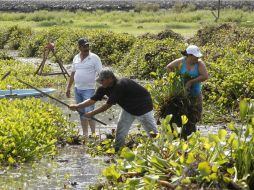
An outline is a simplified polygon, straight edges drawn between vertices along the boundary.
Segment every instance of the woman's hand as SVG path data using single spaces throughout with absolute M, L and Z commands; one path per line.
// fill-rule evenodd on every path
M 186 88 L 186 89 L 190 89 L 193 84 L 193 82 L 194 81 L 190 80 L 185 84 Z

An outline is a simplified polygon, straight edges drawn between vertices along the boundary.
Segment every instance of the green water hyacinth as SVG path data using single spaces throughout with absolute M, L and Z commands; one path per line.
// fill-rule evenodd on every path
M 5 99 L 0 100 L 0 163 L 5 165 L 8 164 L 12 165 L 33 160 L 39 159 L 44 156 L 55 155 L 57 151 L 56 146 L 58 141 L 67 140 L 72 136 L 77 133 L 74 129 L 74 124 L 69 122 L 64 116 L 58 108 L 48 103 L 44 103 L 38 99 L 32 98 L 23 100 L 17 99 L 13 100 Z
M 34 74 L 37 68 L 35 65 L 27 63 L 23 63 L 18 61 L 12 60 L 0 60 L 0 68 L 1 66 L 0 75 L 1 77 L 5 75 L 7 72 L 11 71 L 11 74 L 2 81 L 0 83 L 0 89 L 3 90 L 7 90 L 8 85 L 12 86 L 12 89 L 19 89 L 28 88 L 27 86 L 17 81 L 16 78 L 17 77 L 38 88 L 53 87 L 53 86 L 62 85 L 66 83 L 66 80 L 61 76 L 56 77 L 52 78 L 51 76 L 46 77 L 44 76 L 34 76 Z M 49 72 L 51 71 L 50 67 L 45 67 L 44 73 L 45 72 Z
M 159 133 L 156 138 L 149 140 L 146 136 L 138 135 L 133 135 L 132 137 L 138 145 L 132 148 L 124 147 L 117 156 L 116 163 L 111 165 L 104 170 L 103 175 L 108 179 L 104 183 L 100 183 L 100 187 L 105 189 L 187 189 L 211 188 L 216 189 L 252 189 L 254 180 L 253 167 L 254 153 L 253 148 L 254 144 L 253 119 L 245 119 L 242 125 L 236 125 L 232 123 L 228 124 L 228 129 L 220 129 L 217 134 L 208 134 L 208 136 L 204 136 L 199 132 L 194 133 L 185 141 L 178 138 L 178 131 L 176 126 L 172 126 L 175 130 L 172 133 L 172 128 L 169 123 L 173 116 L 169 115 L 164 119 L 159 127 Z M 245 100 L 247 103 L 248 111 L 245 117 L 252 118 L 252 108 L 253 100 Z M 186 118 L 183 115 L 183 126 Z M 243 129 L 247 126 L 246 130 Z M 96 188 L 91 186 L 92 189 Z

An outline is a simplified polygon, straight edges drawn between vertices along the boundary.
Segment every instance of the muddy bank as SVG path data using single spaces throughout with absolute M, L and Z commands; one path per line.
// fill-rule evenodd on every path
M 190 4 L 194 4 L 198 9 L 202 9 L 207 8 L 213 9 L 217 8 L 218 0 L 205 1 L 207 0 L 180 0 L 182 1 L 170 0 L 165 1 L 163 0 L 104 0 L 89 0 L 85 1 L 81 0 L 72 0 L 74 1 L 66 0 L 23 0 L 0 0 L 0 11 L 9 11 L 30 12 L 38 10 L 71 10 L 69 11 L 81 10 L 92 11 L 97 9 L 110 11 L 111 10 L 125 10 L 125 11 L 134 9 L 137 5 L 141 3 L 155 5 L 161 8 L 165 9 L 169 9 L 173 7 L 177 3 Z M 245 0 L 241 1 L 231 0 L 225 0 L 221 2 L 221 8 L 227 8 L 231 7 L 236 8 L 247 8 L 253 10 L 254 8 L 254 0 Z

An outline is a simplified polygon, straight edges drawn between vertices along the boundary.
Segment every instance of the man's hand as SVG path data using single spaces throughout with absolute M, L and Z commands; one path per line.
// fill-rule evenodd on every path
M 91 112 L 87 112 L 89 113 L 85 113 L 84 116 L 88 118 L 90 118 L 94 116 L 95 115 Z
M 70 95 L 70 89 L 67 89 L 66 93 L 66 97 L 68 98 L 72 97 Z
M 69 104 L 69 109 L 73 111 L 77 111 L 78 109 L 78 104 L 71 104 L 70 106 Z

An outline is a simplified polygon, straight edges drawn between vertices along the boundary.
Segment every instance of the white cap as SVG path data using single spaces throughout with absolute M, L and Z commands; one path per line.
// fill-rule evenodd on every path
M 196 45 L 189 45 L 186 50 L 186 51 L 187 54 L 191 54 L 195 56 L 196 57 L 202 57 L 202 54 L 199 49 Z

